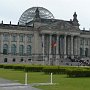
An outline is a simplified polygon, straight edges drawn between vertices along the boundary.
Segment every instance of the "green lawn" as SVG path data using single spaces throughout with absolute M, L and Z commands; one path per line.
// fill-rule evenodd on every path
M 67 78 L 67 76 L 65 75 L 53 75 L 53 82 L 58 84 L 54 85 L 48 86 L 37 86 L 37 88 L 41 88 L 43 90 L 90 90 L 90 78 Z M 22 71 L 8 70 L 4 69 L 0 69 L 0 77 L 8 79 L 17 81 L 18 79 L 18 82 L 23 83 L 24 83 L 24 77 L 25 73 Z M 38 73 L 34 72 L 29 72 L 28 75 L 28 83 L 37 83 L 41 82 L 45 83 L 46 82 L 50 82 L 50 75 L 45 75 L 45 74 L 41 72 L 36 72 Z

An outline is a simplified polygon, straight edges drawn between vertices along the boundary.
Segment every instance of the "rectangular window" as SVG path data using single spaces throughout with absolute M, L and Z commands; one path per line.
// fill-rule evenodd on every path
M 24 55 L 24 47 L 25 46 L 21 45 L 19 47 L 19 53 L 20 55 Z
M 3 41 L 9 41 L 9 34 L 5 33 L 3 35 Z
M 23 42 L 24 40 L 24 35 L 22 33 L 20 36 L 20 42 Z
M 81 38 L 80 43 L 82 46 L 84 43 L 84 38 Z
M 88 39 L 85 40 L 85 45 L 88 45 Z
M 32 34 L 28 34 L 30 35 L 27 35 L 27 40 L 28 42 L 32 42 Z
M 17 39 L 16 34 L 13 34 L 12 36 L 12 40 L 14 43 Z

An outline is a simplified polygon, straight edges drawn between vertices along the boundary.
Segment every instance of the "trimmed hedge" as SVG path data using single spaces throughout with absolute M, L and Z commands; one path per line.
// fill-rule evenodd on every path
M 13 65 L 15 64 L 2 64 L 1 66 L 0 64 L 0 68 L 8 69 L 21 70 L 28 72 L 39 72 L 43 71 L 43 66 L 39 65 L 41 66 L 37 65 L 30 65 L 18 64 Z
M 25 66 L 23 65 L 12 65 L 14 66 L 10 69 L 19 70 L 24 70 L 25 68 Z
M 0 68 L 3 68 L 4 65 L 0 64 Z
M 68 77 L 90 77 L 90 68 L 84 68 L 80 69 L 82 68 L 78 69 L 79 68 L 72 70 L 67 70 L 67 73 Z
M 13 65 L 12 65 L 6 64 L 8 65 L 3 65 L 3 68 L 6 69 L 12 69 L 13 67 Z
M 67 74 L 68 77 L 90 77 L 90 67 L 80 67 L 66 66 L 49 66 L 35 65 L 31 65 L 17 64 L 0 64 L 0 68 L 8 69 L 21 70 L 25 71 L 26 72 L 44 72 L 46 74 L 51 74 L 49 73 L 58 74 Z
M 43 71 L 43 67 L 41 66 L 25 66 L 24 68 L 26 72 L 39 72 Z
M 66 69 L 64 67 L 54 66 L 47 66 L 43 68 L 43 72 L 47 74 L 53 73 L 54 74 L 65 74 L 66 73 Z

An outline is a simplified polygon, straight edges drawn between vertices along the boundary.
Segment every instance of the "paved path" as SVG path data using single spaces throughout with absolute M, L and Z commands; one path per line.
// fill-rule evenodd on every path
M 26 85 L 26 86 L 22 84 L 18 83 L 8 80 L 0 78 L 0 90 L 41 90 L 39 89 L 34 88 L 29 85 Z

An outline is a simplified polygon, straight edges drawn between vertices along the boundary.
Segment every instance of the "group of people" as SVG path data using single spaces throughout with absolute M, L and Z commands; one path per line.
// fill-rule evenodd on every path
M 83 60 L 85 59 L 81 60 L 83 59 L 73 58 L 75 59 L 70 59 L 72 63 L 73 62 L 79 62 L 78 65 L 83 66 L 81 65 L 86 66 L 90 66 L 90 64 L 89 60 Z

